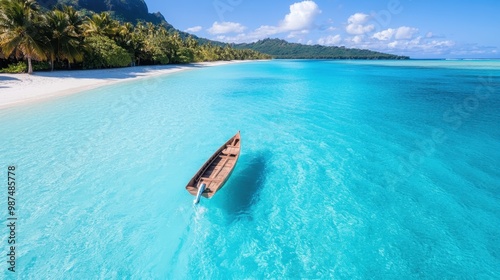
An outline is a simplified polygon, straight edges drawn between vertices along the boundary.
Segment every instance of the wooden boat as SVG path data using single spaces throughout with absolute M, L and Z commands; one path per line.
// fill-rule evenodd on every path
M 206 198 L 211 198 L 225 183 L 231 174 L 236 164 L 240 154 L 241 142 L 240 132 L 239 132 L 231 138 L 214 153 L 203 165 L 186 186 L 186 188 L 192 195 L 197 196 L 193 203 L 198 204 L 201 195 Z

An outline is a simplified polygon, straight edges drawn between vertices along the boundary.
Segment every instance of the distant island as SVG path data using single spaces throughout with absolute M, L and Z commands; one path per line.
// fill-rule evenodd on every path
M 409 56 L 401 56 L 389 54 L 363 49 L 357 49 L 333 46 L 311 45 L 307 45 L 295 43 L 290 43 L 284 40 L 278 39 L 265 39 L 254 43 L 244 44 L 236 44 L 232 46 L 237 49 L 251 49 L 266 54 L 270 55 L 274 58 L 281 59 L 409 59 Z
M 94 69 L 120 67 L 139 65 L 172 64 L 222 60 L 281 59 L 406 59 L 410 57 L 381 53 L 368 50 L 292 43 L 279 39 L 265 39 L 254 43 L 232 44 L 214 41 L 180 31 L 167 22 L 161 13 L 149 13 L 145 0 L 113 0 L 101 1 L 79 0 L 46 0 L 39 3 L 35 0 L 0 0 L 0 72 L 9 73 L 33 72 L 34 70 L 73 69 Z

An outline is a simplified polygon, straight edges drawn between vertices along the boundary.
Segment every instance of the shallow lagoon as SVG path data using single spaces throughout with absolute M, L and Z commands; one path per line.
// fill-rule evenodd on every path
M 65 279 L 73 277 L 154 279 L 235 278 L 333 278 L 500 278 L 500 246 L 500 61 L 314 61 L 280 60 L 220 66 L 120 84 L 41 103 L 0 110 L 0 150 L 2 166 L 16 165 L 19 236 L 17 275 L 29 279 Z M 217 195 L 195 207 L 184 186 L 201 165 L 221 144 L 238 130 L 242 132 L 242 155 L 231 179 Z M 7 234 L 0 235 L 1 255 L 7 255 Z M 6 221 L 7 211 L 0 211 L 2 220 Z

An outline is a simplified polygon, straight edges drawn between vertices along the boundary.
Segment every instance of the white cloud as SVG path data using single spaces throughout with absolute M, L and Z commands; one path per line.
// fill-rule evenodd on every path
M 295 3 L 290 6 L 290 11 L 283 20 L 281 20 L 278 26 L 272 26 L 264 25 L 256 29 L 254 33 L 263 37 L 285 32 L 302 31 L 307 30 L 311 27 L 314 20 L 317 15 L 322 12 L 314 1 L 304 1 L 302 2 Z
M 454 45 L 452 50 L 450 52 L 450 56 L 454 57 L 467 58 L 491 58 L 498 57 L 498 51 L 497 47 L 491 46 L 483 46 L 476 44 L 466 44 L 462 45 Z
M 336 36 L 329 35 L 331 36 L 323 37 L 319 38 L 317 42 L 321 45 L 330 45 L 328 46 L 334 45 L 338 45 L 342 40 L 341 36 L 339 35 L 334 35 Z
M 305 29 L 303 30 L 297 31 L 293 31 L 288 34 L 287 38 L 302 38 L 306 36 L 308 33 L 309 35 L 309 30 Z
M 450 40 L 438 41 L 440 40 L 434 40 L 427 44 L 431 46 L 444 47 L 451 47 L 455 46 L 455 42 Z
M 347 47 L 362 48 L 388 53 L 404 55 L 408 55 L 412 57 L 428 57 L 445 56 L 450 53 L 456 46 L 454 41 L 448 40 L 440 40 L 435 38 L 435 36 L 429 37 L 429 35 L 422 36 L 418 35 L 419 29 L 411 27 L 404 26 L 396 28 L 389 28 L 383 31 L 377 32 L 370 36 L 361 34 L 352 37 L 346 38 L 342 41 Z
M 398 28 L 395 35 L 395 39 L 399 40 L 402 39 L 410 39 L 412 38 L 414 34 L 418 33 L 418 30 L 419 29 L 410 27 L 404 26 Z
M 357 13 L 353 15 L 351 15 L 348 19 L 348 24 L 346 27 L 346 32 L 350 34 L 356 35 L 360 35 L 373 31 L 375 27 L 373 24 L 365 25 L 363 24 L 367 23 L 370 18 L 370 16 L 366 14 L 361 13 Z
M 304 1 L 295 3 L 290 6 L 290 13 L 285 16 L 284 20 L 281 21 L 279 25 L 279 29 L 285 31 L 293 31 L 300 30 L 308 28 L 312 25 L 314 19 L 321 11 L 318 6 L 314 1 Z
M 219 23 L 217 21 L 213 23 L 212 27 L 208 29 L 209 33 L 214 34 L 219 34 L 236 33 L 240 33 L 242 32 L 247 28 L 239 23 L 229 22 L 223 22 Z
M 403 26 L 395 29 L 391 28 L 376 33 L 371 37 L 382 41 L 386 41 L 390 40 L 394 37 L 396 40 L 400 40 L 404 39 L 408 40 L 413 38 L 414 35 L 418 33 L 419 29 L 405 26 Z
M 321 12 L 318 6 L 314 1 L 306 0 L 307 1 L 298 2 L 290 5 L 290 11 L 276 26 L 267 25 L 263 25 L 251 32 L 244 34 L 243 31 L 239 31 L 237 36 L 224 36 L 218 39 L 228 42 L 247 42 L 259 40 L 276 34 L 290 32 L 289 38 L 294 38 L 308 33 L 313 26 L 314 20 Z M 225 34 L 221 32 L 218 33 L 211 32 L 213 34 Z M 212 29 L 216 30 L 212 27 L 209 31 Z
M 350 40 L 354 43 L 357 44 L 358 44 L 362 43 L 364 38 L 364 36 L 362 35 L 357 35 L 355 36 Z
M 414 52 L 419 54 L 419 55 L 427 53 L 428 54 L 441 54 L 449 52 L 451 48 L 455 46 L 455 42 L 450 40 L 429 40 L 421 36 L 420 36 L 410 40 L 396 40 L 387 44 L 388 51 L 395 51 Z
M 381 41 L 386 41 L 391 39 L 392 37 L 396 32 L 396 30 L 391 28 L 389 28 L 389 29 L 378 32 L 373 35 L 373 38 L 375 38 Z
M 393 49 L 397 47 L 399 42 L 398 41 L 394 41 L 392 42 L 387 44 L 388 47 Z
M 279 28 L 275 26 L 271 26 L 263 25 L 265 26 L 261 26 L 254 31 L 250 34 L 251 37 L 264 38 L 268 36 L 276 34 L 281 32 L 280 31 Z
M 188 28 L 184 31 L 186 32 L 193 33 L 201 31 L 203 28 L 200 26 L 196 26 Z
M 256 37 L 251 34 L 243 33 L 238 34 L 233 36 L 220 35 L 215 38 L 217 41 L 226 42 L 236 43 L 253 42 L 258 40 L 262 38 L 258 37 Z

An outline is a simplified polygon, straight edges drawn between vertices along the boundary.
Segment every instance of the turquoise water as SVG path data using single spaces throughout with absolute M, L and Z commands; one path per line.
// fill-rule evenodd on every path
M 1 270 L 5 277 L 23 279 L 261 279 L 267 278 L 380 279 L 500 279 L 500 61 L 285 61 L 236 64 L 195 70 L 102 88 L 41 103 L 0 110 L 1 220 L 7 219 L 7 165 L 16 165 L 17 247 L 16 273 L 7 272 L 8 231 L 4 225 L 0 235 Z M 210 200 L 205 199 L 195 208 L 184 186 L 207 158 L 226 140 L 239 130 L 242 134 L 242 154 L 230 181 Z

